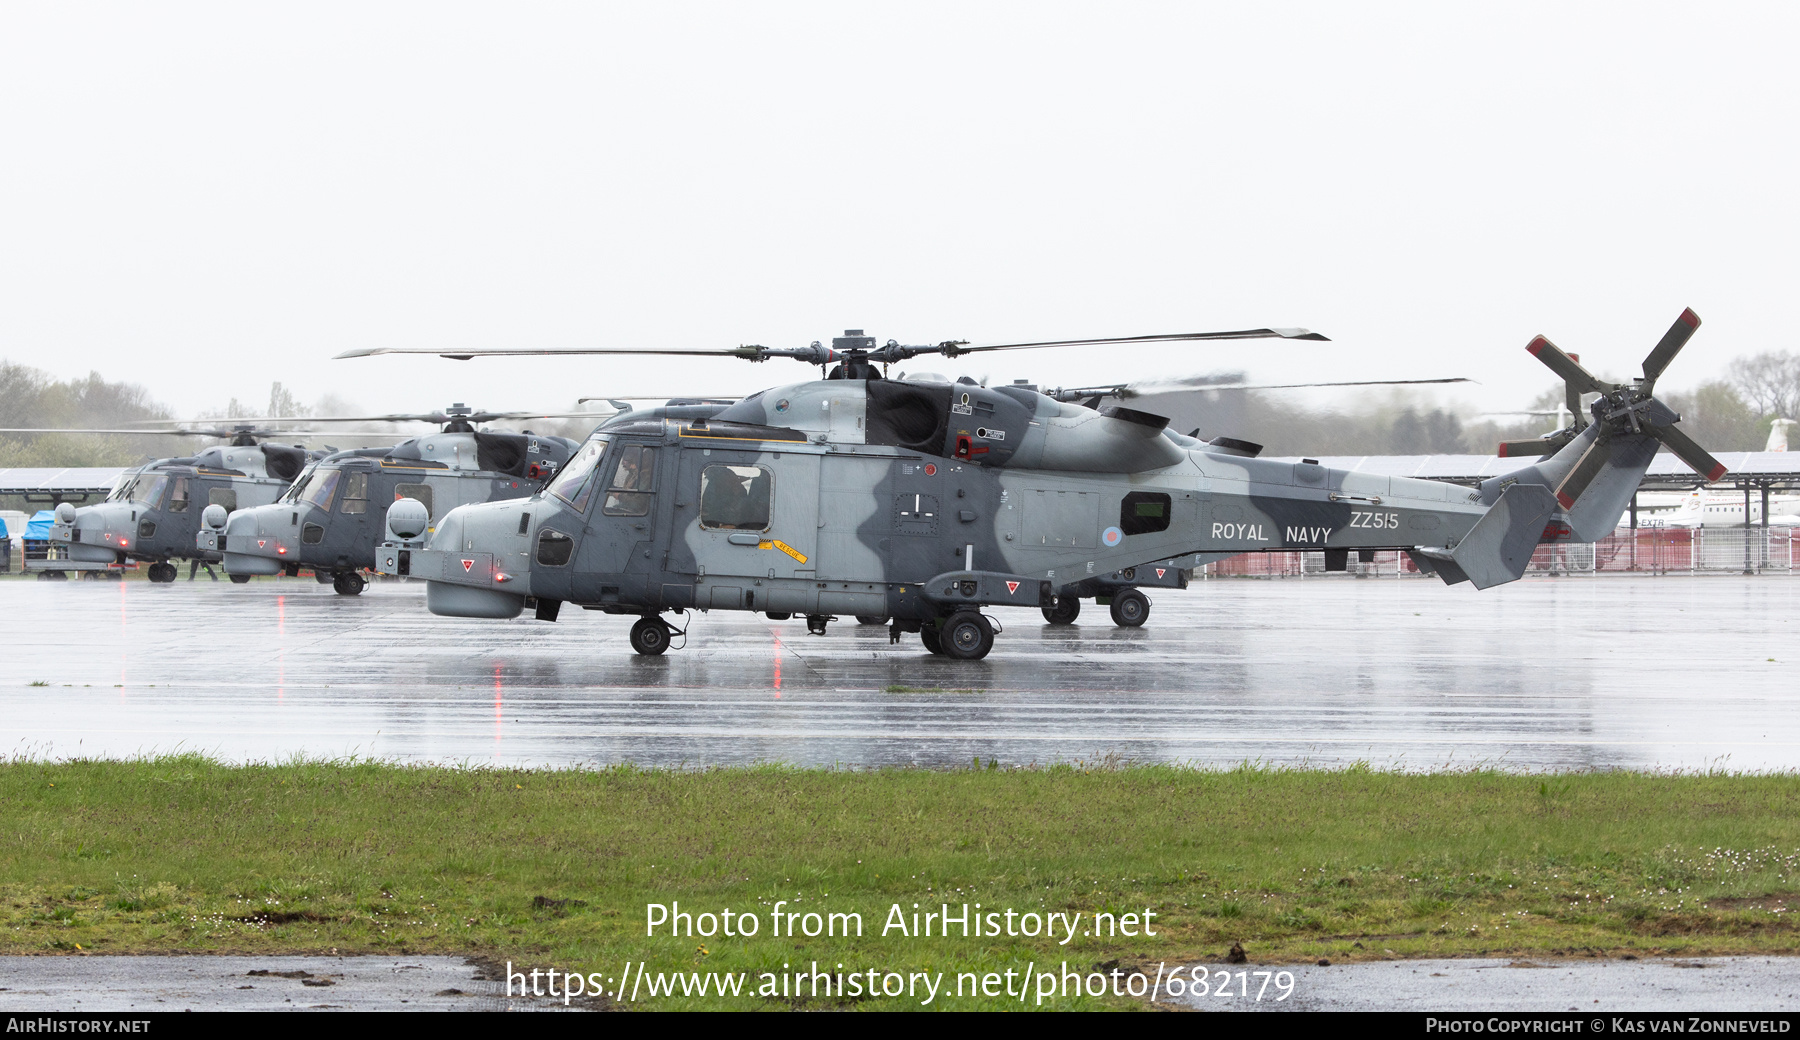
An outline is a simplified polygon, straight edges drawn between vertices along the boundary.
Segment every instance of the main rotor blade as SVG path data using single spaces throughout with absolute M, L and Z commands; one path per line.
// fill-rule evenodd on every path
M 1611 385 L 1598 380 L 1575 360 L 1540 334 L 1528 344 L 1526 349 L 1565 381 L 1568 385 L 1575 403 L 1571 410 L 1580 415 L 1578 395 L 1587 392 L 1604 393 L 1612 389 Z
M 1674 426 L 1651 426 L 1646 425 L 1644 429 L 1667 445 L 1675 455 L 1710 482 L 1719 481 L 1727 472 L 1727 468 L 1696 442 Z
M 230 436 L 237 431 L 227 431 L 221 434 L 213 430 L 175 429 L 165 430 L 78 428 L 0 428 L 0 433 L 33 434 L 80 434 L 146 436 L 173 435 L 182 436 Z
M 1261 384 L 1239 383 L 1205 384 L 1183 380 L 1126 384 L 1122 386 L 1078 388 L 1074 392 L 1096 393 L 1110 390 L 1123 391 L 1122 396 L 1136 396 L 1168 392 L 1230 390 L 1246 391 L 1303 388 L 1317 388 L 1392 385 L 1422 385 L 1478 382 L 1466 377 L 1424 379 L 1344 381 L 1289 384 Z
M 760 360 L 767 355 L 767 348 L 752 345 L 734 348 L 704 348 L 700 349 L 608 347 L 544 348 L 477 348 L 453 350 L 442 348 L 411 348 L 389 347 L 357 348 L 335 355 L 333 360 L 391 354 L 434 355 L 456 360 L 468 360 L 475 357 L 512 356 L 656 355 L 665 356 L 734 356 Z
M 1611 443 L 1597 438 L 1590 444 L 1564 479 L 1555 490 L 1556 499 L 1564 510 L 1570 509 L 1610 460 L 1612 453 Z
M 974 352 L 1071 346 L 1251 339 L 1258 338 L 1281 338 L 1329 342 L 1328 337 L 1299 328 L 1265 329 L 1146 335 L 1142 336 L 1078 339 L 969 346 L 955 345 L 951 356 Z
M 1645 382 L 1644 392 L 1648 393 L 1659 376 L 1695 333 L 1700 323 L 1698 316 L 1690 308 L 1684 310 L 1642 363 Z

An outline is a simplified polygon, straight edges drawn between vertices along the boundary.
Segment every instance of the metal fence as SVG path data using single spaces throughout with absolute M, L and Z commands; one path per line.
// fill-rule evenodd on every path
M 1696 529 L 1619 529 L 1611 536 L 1596 543 L 1567 543 L 1539 545 L 1526 572 L 1527 576 L 1588 575 L 1601 573 L 1680 574 L 1793 574 L 1800 551 L 1800 529 L 1755 527 Z M 1239 577 L 1262 578 L 1303 578 L 1326 576 L 1323 552 L 1254 552 L 1203 566 L 1194 573 L 1195 580 Z M 1402 551 L 1377 551 L 1365 562 L 1353 551 L 1350 555 L 1349 576 L 1399 578 L 1424 576 Z

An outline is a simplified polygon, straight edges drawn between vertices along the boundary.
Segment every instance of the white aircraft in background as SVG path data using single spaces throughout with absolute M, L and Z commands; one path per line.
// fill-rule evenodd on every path
M 1711 489 L 1702 487 L 1688 492 L 1642 492 L 1639 496 L 1639 527 L 1654 528 L 1744 527 L 1746 516 L 1742 490 Z M 1769 527 L 1785 527 L 1800 525 L 1800 494 L 1785 492 L 1769 497 Z M 1764 451 L 1783 452 L 1788 450 L 1788 432 L 1797 422 L 1787 419 L 1775 419 Z M 1761 525 L 1763 509 L 1760 492 L 1751 492 L 1748 520 L 1754 525 Z

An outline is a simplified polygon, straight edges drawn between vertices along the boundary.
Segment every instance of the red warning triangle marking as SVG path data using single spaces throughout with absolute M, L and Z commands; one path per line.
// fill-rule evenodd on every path
M 1017 581 L 1007 581 L 1006 584 L 1008 588 L 1009 594 L 1014 594 L 1021 583 Z
M 474 561 L 471 559 L 462 559 L 461 561 L 466 573 L 471 571 Z
M 262 548 L 266 547 L 267 541 L 260 538 L 257 542 L 258 547 Z
M 1156 568 L 1156 574 L 1159 579 L 1163 577 L 1166 573 L 1166 569 L 1162 568 Z

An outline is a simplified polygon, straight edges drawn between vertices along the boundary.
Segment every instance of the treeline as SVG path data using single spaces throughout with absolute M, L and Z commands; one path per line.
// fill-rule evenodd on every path
M 96 372 L 84 378 L 59 382 L 40 370 L 0 360 L 0 428 L 127 429 L 136 421 L 170 418 L 169 410 L 150 399 L 147 389 L 133 384 L 109 382 Z M 0 434 L 0 467 L 124 466 L 137 464 L 148 455 L 170 454 L 172 438 L 147 435 L 27 434 Z

